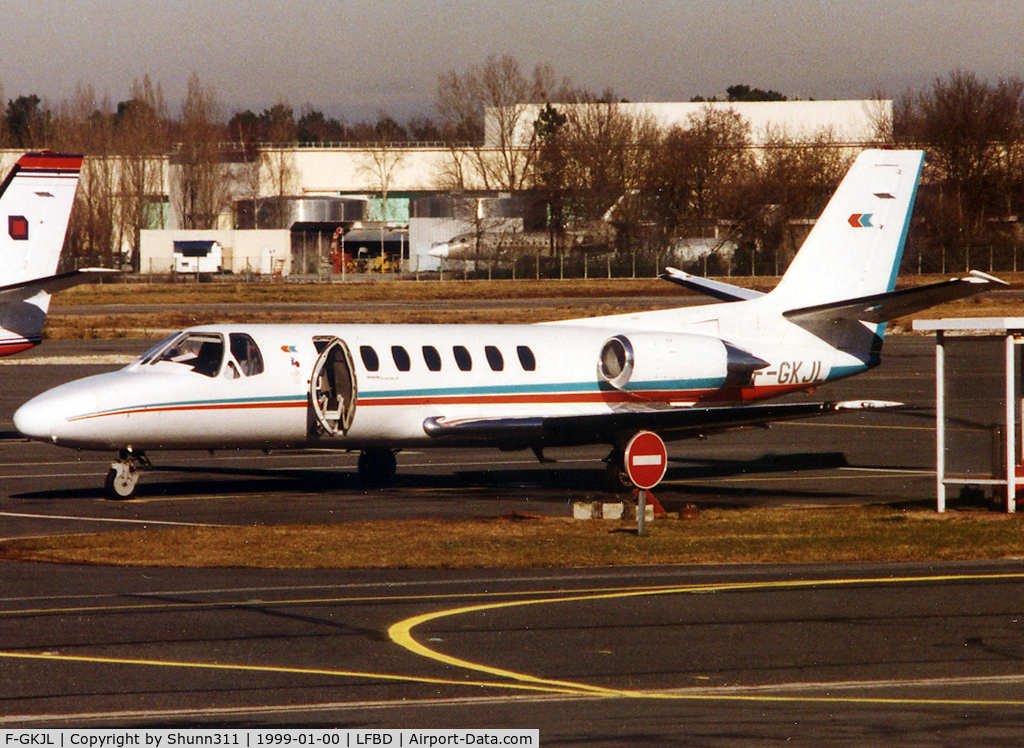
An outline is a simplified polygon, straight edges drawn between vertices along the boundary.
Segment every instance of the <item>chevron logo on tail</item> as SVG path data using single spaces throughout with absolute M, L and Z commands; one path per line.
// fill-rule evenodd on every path
M 862 228 L 873 227 L 871 220 L 873 214 L 853 214 L 848 218 L 848 223 L 855 228 Z

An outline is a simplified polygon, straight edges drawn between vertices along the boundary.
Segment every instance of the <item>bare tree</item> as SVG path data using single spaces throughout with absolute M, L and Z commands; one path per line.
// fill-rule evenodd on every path
M 268 119 L 267 130 L 270 141 L 275 146 L 263 150 L 260 161 L 267 175 L 267 179 L 274 195 L 280 204 L 283 198 L 291 195 L 295 192 L 296 173 L 295 160 L 291 145 L 295 143 L 297 138 L 297 128 L 294 120 L 292 108 L 284 102 L 280 102 L 263 115 Z M 279 210 L 278 225 L 273 228 L 286 228 L 283 212 Z
M 1017 77 L 992 84 L 978 79 L 973 73 L 957 69 L 944 79 L 937 77 L 929 89 L 906 95 L 900 102 L 896 132 L 899 141 L 926 147 L 928 154 L 929 181 L 933 186 L 919 202 L 921 212 L 927 216 L 935 264 L 945 273 L 949 260 L 962 267 L 969 264 L 970 247 L 1004 241 L 994 234 L 998 224 L 992 220 L 1014 210 L 1012 185 L 1021 184 L 1019 145 L 1024 135 L 1024 83 Z
M 182 106 L 178 149 L 172 157 L 172 163 L 176 168 L 176 187 L 175 204 L 182 227 L 188 229 L 216 229 L 218 216 L 227 205 L 230 172 L 219 146 L 223 139 L 219 121 L 219 112 L 212 89 L 202 87 L 198 74 L 193 74 L 188 83 L 186 96 Z
M 656 159 L 650 172 L 655 181 L 647 187 L 659 196 L 664 196 L 667 210 L 662 213 L 671 220 L 682 219 L 707 220 L 718 216 L 731 191 L 744 170 L 752 167 L 750 148 L 750 125 L 732 109 L 720 109 L 707 106 L 698 114 L 690 115 L 683 126 L 670 129 L 664 136 Z
M 388 128 L 384 127 L 377 130 L 377 139 L 367 146 L 366 155 L 360 170 L 367 177 L 370 188 L 378 192 L 381 196 L 380 219 L 379 226 L 381 250 L 381 271 L 386 267 L 385 244 L 386 225 L 389 219 L 389 195 L 397 173 L 402 167 L 405 161 L 405 154 L 392 143 L 391 138 L 392 131 Z
M 565 198 L 570 230 L 580 233 L 604 228 L 601 218 L 615 205 L 623 206 L 622 198 L 639 190 L 654 155 L 660 132 L 651 118 L 645 115 L 631 113 L 614 101 L 614 97 L 605 96 L 598 100 L 592 100 L 565 108 L 566 118 L 564 144 L 566 156 L 565 179 Z M 633 242 L 637 213 L 620 210 L 618 241 L 621 248 Z
M 109 99 L 98 103 L 92 87 L 79 85 L 72 100 L 64 103 L 53 127 L 57 146 L 64 150 L 85 154 L 76 201 L 68 231 L 73 262 L 111 266 L 114 262 L 114 254 L 119 250 L 121 237 L 119 220 L 117 214 L 117 164 L 114 151 L 113 114 Z
M 524 127 L 524 116 L 531 104 L 555 100 L 570 91 L 568 81 L 557 82 L 550 65 L 537 65 L 529 78 L 524 74 L 515 58 L 507 55 L 500 57 L 492 56 L 481 66 L 472 67 L 462 74 L 450 70 L 438 77 L 437 94 L 437 110 L 457 139 L 473 142 L 472 148 L 452 148 L 468 155 L 479 184 L 467 184 L 466 162 L 462 160 L 450 174 L 464 181 L 451 187 L 458 189 L 480 187 L 487 190 L 517 191 L 523 188 L 535 150 L 533 141 L 523 143 L 521 136 L 525 130 L 527 138 L 533 138 L 532 128 Z
M 809 222 L 817 218 L 831 197 L 851 163 L 830 130 L 822 130 L 810 136 L 793 138 L 780 131 L 769 133 L 760 161 L 751 173 L 740 204 L 734 204 L 732 214 L 738 218 L 737 227 L 745 238 L 752 239 L 768 253 L 772 266 L 771 272 L 777 275 L 784 271 L 809 230 Z
M 894 141 L 894 116 L 892 102 L 882 90 L 874 90 L 866 107 L 866 113 L 872 125 L 874 140 L 881 145 L 891 145 Z
M 131 99 L 119 105 L 115 121 L 117 145 L 120 155 L 120 218 L 123 234 L 128 245 L 128 262 L 134 270 L 139 271 L 140 230 L 163 225 L 165 177 L 164 171 L 165 155 L 169 146 L 168 115 L 160 86 L 154 85 L 148 76 L 133 83 Z
M 733 110 L 706 106 L 679 125 L 673 126 L 663 133 L 642 176 L 642 206 L 645 218 L 649 221 L 647 235 L 663 249 L 672 246 L 685 238 L 701 237 L 705 239 L 717 236 L 718 220 L 725 217 L 735 203 L 735 194 L 754 166 L 750 143 L 750 125 Z M 721 236 L 722 241 L 733 237 Z

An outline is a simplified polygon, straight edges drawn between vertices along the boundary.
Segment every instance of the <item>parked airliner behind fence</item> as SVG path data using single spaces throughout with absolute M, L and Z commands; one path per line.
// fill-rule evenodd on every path
M 368 484 L 389 484 L 396 470 L 395 451 L 411 446 L 488 445 L 502 449 L 533 449 L 540 459 L 546 446 L 608 444 L 610 473 L 620 476 L 623 447 L 638 430 L 652 430 L 668 440 L 883 403 L 857 402 L 754 403 L 854 375 L 878 365 L 886 320 L 984 290 L 1002 282 L 982 274 L 893 292 L 923 159 L 923 152 L 867 150 L 858 157 L 777 287 L 766 295 L 669 269 L 665 277 L 728 303 L 529 325 L 215 325 L 191 328 L 166 339 L 125 369 L 61 385 L 24 404 L 15 415 L 15 426 L 30 438 L 72 448 L 119 451 L 107 478 L 107 492 L 116 497 L 132 496 L 147 450 L 310 447 L 360 451 L 359 473 Z
M 110 270 L 86 269 L 55 275 L 69 222 L 83 157 L 49 153 L 30 153 L 22 156 L 0 185 L 0 282 L 0 355 L 13 354 L 40 344 L 51 293 L 78 284 L 94 280 Z

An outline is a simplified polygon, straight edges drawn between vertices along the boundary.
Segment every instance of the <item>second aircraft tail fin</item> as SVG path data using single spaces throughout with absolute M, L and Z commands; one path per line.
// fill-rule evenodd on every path
M 49 153 L 29 153 L 21 157 L 0 185 L 0 355 L 17 352 L 40 342 L 50 297 L 45 282 L 55 276 L 79 179 L 82 157 Z

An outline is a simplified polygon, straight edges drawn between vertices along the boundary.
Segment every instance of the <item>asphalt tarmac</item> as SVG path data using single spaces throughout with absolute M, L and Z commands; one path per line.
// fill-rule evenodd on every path
M 1021 670 L 1024 572 L 1019 561 L 995 565 L 649 568 L 457 573 L 130 569 L 0 564 L 5 585 L 0 601 L 0 728 L 85 727 L 539 728 L 542 745 L 828 746 L 1019 745 L 1024 714 L 1024 674 Z
M 538 728 L 543 745 L 915 745 L 1020 744 L 1024 714 L 1024 565 L 1011 560 L 1000 564 L 697 567 L 456 572 L 406 571 L 379 572 L 140 569 L 0 563 L 0 728 L 153 726 L 482 727 Z M 326 521 L 371 517 L 490 516 L 511 511 L 569 516 L 573 500 L 597 496 L 603 450 L 563 450 L 554 464 L 538 465 L 531 454 L 472 451 L 401 453 L 396 487 L 368 494 L 353 479 L 354 456 L 331 453 L 237 453 L 152 455 L 160 469 L 144 476 L 138 500 L 114 503 L 102 499 L 102 481 L 111 457 L 26 443 L 9 434 L 0 443 L 0 538 L 154 525 Z M 817 394 L 828 399 L 873 398 L 921 403 L 925 412 L 858 414 L 671 444 L 669 479 L 657 492 L 663 503 L 822 505 L 871 502 L 926 504 L 933 500 L 933 343 L 927 338 L 893 338 L 882 368 Z M 10 416 L 19 403 L 53 384 L 111 368 L 149 346 L 147 341 L 50 343 L 31 353 L 43 362 L 0 365 L 0 432 L 11 431 Z M 73 364 L 82 353 L 113 357 Z

